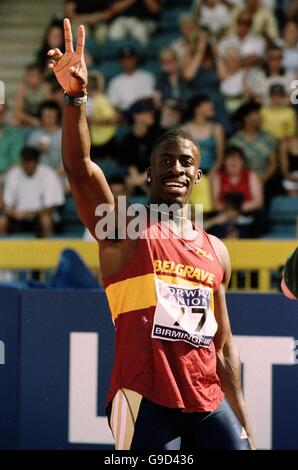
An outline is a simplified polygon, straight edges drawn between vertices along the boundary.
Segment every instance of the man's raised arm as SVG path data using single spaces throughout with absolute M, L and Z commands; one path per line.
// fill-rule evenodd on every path
M 64 18 L 65 50 L 64 55 L 58 48 L 50 50 L 48 54 L 51 59 L 49 66 L 54 72 L 59 83 L 64 90 L 66 101 L 64 108 L 62 136 L 62 151 L 63 163 L 77 207 L 78 212 L 82 221 L 94 235 L 97 219 L 95 215 L 95 209 L 101 203 L 114 204 L 114 198 L 102 171 L 90 158 L 90 136 L 86 118 L 85 104 L 80 104 L 80 99 L 83 103 L 87 94 L 87 70 L 84 58 L 85 31 L 84 26 L 80 26 L 78 32 L 78 39 L 76 48 L 74 51 L 70 21 Z

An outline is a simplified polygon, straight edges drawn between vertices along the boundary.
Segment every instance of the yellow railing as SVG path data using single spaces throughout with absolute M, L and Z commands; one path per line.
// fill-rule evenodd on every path
M 271 290 L 270 281 L 271 272 L 276 271 L 282 266 L 290 253 L 297 245 L 297 241 L 249 240 L 230 240 L 225 242 L 230 253 L 233 271 L 231 286 L 232 290 L 239 290 L 239 271 L 243 280 L 241 289 L 267 292 Z M 70 239 L 44 240 L 6 240 L 0 240 L 0 270 L 32 270 L 45 271 L 55 269 L 58 263 L 60 255 L 63 249 L 68 248 L 76 250 L 90 269 L 99 270 L 98 248 L 96 243 Z M 252 287 L 250 272 L 258 272 L 254 277 L 255 287 Z

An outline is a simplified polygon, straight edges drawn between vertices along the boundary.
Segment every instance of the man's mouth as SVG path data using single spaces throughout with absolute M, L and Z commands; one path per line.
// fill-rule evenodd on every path
M 187 187 L 187 183 L 183 181 L 181 181 L 166 179 L 168 180 L 163 181 L 163 185 L 166 186 L 168 192 L 175 193 L 180 193 L 184 190 L 183 189 Z

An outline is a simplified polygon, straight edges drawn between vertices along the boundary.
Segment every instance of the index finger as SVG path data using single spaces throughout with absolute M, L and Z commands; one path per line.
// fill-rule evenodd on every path
M 80 55 L 83 55 L 85 43 L 85 29 L 83 25 L 80 25 L 78 31 L 77 43 L 76 48 L 76 53 Z
M 73 39 L 72 35 L 71 26 L 69 19 L 65 18 L 64 21 L 64 29 L 65 47 L 65 51 L 68 52 L 74 52 L 73 45 Z

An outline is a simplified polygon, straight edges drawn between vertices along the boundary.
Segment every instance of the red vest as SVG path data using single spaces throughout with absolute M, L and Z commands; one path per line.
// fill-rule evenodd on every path
M 217 326 L 213 313 L 214 307 L 213 293 L 218 289 L 223 277 L 222 268 L 206 233 L 201 230 L 196 240 L 189 242 L 182 238 L 160 239 L 156 235 L 168 230 L 160 222 L 144 232 L 144 237 L 140 239 L 132 258 L 120 273 L 104 279 L 104 284 L 116 330 L 115 337 L 115 356 L 108 399 L 110 403 L 119 388 L 125 388 L 133 390 L 155 403 L 169 408 L 180 408 L 187 412 L 215 411 L 223 397 L 219 379 L 216 373 L 216 354 L 213 339 Z

